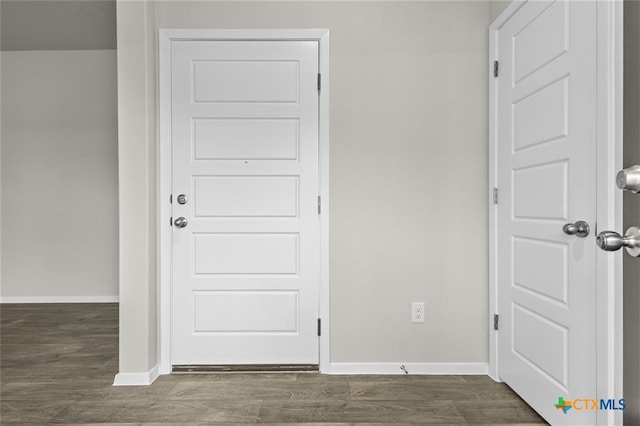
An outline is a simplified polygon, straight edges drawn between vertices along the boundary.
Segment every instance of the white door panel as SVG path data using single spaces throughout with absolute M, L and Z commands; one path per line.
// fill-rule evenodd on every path
M 298 217 L 298 176 L 207 176 L 207 177 L 194 177 L 195 211 L 195 217 Z
M 282 118 L 278 119 L 238 119 L 194 119 L 194 142 L 195 160 L 273 160 L 277 159 L 286 160 L 298 160 L 299 137 L 298 120 Z
M 568 77 L 563 78 L 524 97 L 515 101 L 513 110 L 514 130 L 514 151 L 519 151 L 526 148 L 546 143 L 567 136 L 567 111 Z
M 514 52 L 512 81 L 518 83 L 535 72 L 548 65 L 554 60 L 569 51 L 569 6 L 566 2 L 558 1 L 552 4 L 548 2 L 538 5 L 527 5 L 527 10 L 521 12 L 521 14 L 513 19 L 512 24 L 515 30 L 511 35 L 513 39 Z
M 216 333 L 233 332 L 278 333 L 298 333 L 298 292 L 292 291 L 207 291 L 195 293 L 195 331 Z
M 171 360 L 174 365 L 199 364 L 318 364 L 318 337 L 319 221 L 317 209 L 318 183 L 318 42 L 307 41 L 173 41 L 171 50 L 172 82 L 172 166 L 173 218 L 184 217 L 189 221 L 186 227 L 173 229 L 172 338 Z M 177 194 L 186 194 L 190 200 L 185 205 L 175 202 Z
M 299 69 L 297 60 L 279 61 L 269 58 L 261 60 L 231 60 L 227 59 L 215 60 L 214 59 L 193 61 L 194 83 L 194 96 L 195 102 L 249 102 L 254 103 L 265 102 L 272 103 L 277 102 L 298 103 L 298 81 Z
M 264 274 L 274 274 L 291 275 L 298 274 L 299 254 L 299 233 L 266 233 L 224 233 L 193 234 L 194 242 L 194 271 L 195 275 L 210 274 L 241 275 Z
M 497 84 L 498 96 L 498 184 L 500 191 L 498 210 L 498 306 L 500 317 L 499 344 L 499 375 L 551 424 L 595 424 L 596 411 L 572 410 L 566 414 L 554 406 L 560 396 L 567 400 L 596 397 L 596 248 L 593 229 L 587 238 L 565 235 L 562 230 L 564 224 L 584 220 L 594 227 L 596 218 L 596 139 L 596 2 L 556 1 L 529 1 L 500 29 L 498 37 L 498 56 L 501 68 Z

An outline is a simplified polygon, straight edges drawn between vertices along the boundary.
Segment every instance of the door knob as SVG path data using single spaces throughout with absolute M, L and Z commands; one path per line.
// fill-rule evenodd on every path
M 188 222 L 188 220 L 184 217 L 180 217 L 176 219 L 175 218 L 174 225 L 179 228 L 183 228 L 187 226 Z
M 584 221 L 578 221 L 574 224 L 570 223 L 565 224 L 562 229 L 565 234 L 570 235 L 575 235 L 580 238 L 583 238 L 589 235 L 590 229 L 589 225 Z
M 623 190 L 627 190 L 636 193 L 640 193 L 640 165 L 636 165 L 619 171 L 616 177 L 616 183 L 618 187 Z
M 625 247 L 627 251 L 631 256 L 640 257 L 640 227 L 632 226 L 626 232 L 625 237 L 616 232 L 610 231 L 604 231 L 599 233 L 596 239 L 596 243 L 602 250 L 609 251 L 616 251 L 623 247 Z
M 188 197 L 184 194 L 180 194 L 177 198 L 177 202 L 182 205 L 186 204 L 188 201 Z

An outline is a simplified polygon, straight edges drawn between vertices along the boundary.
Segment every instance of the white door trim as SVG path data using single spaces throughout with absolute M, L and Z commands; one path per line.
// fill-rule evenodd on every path
M 623 60 L 623 1 L 599 1 L 597 7 L 597 162 L 596 166 L 597 182 L 597 222 L 595 231 L 608 230 L 622 231 L 622 192 L 615 187 L 615 174 L 622 166 Z M 597 328 L 596 332 L 597 350 L 597 395 L 588 396 L 584 398 L 623 398 L 622 377 L 622 256 L 597 250 Z M 493 188 L 499 187 L 497 180 L 497 83 L 493 76 L 494 60 L 498 60 L 498 32 L 528 0 L 514 0 L 489 27 L 489 91 L 489 187 L 492 191 L 488 194 L 489 214 L 489 302 L 490 352 L 489 375 L 496 380 L 500 380 L 498 352 L 499 333 L 493 331 L 493 316 L 497 311 L 497 210 L 493 202 Z M 598 410 L 598 424 L 622 424 L 622 412 L 614 410 Z
M 329 31 L 323 29 L 259 30 L 159 29 L 159 96 L 158 100 L 159 116 L 159 163 L 158 222 L 159 296 L 158 307 L 160 374 L 171 373 L 171 289 L 172 229 L 169 225 L 172 210 L 168 200 L 171 192 L 171 130 L 170 126 L 171 110 L 171 77 L 170 72 L 171 50 L 171 41 L 178 40 L 310 40 L 319 42 L 319 65 L 322 78 L 322 86 L 319 98 L 319 191 L 322 201 L 322 211 L 320 219 L 320 259 L 319 294 L 319 311 L 322 322 L 322 331 L 319 344 L 320 372 L 329 372 L 330 364 L 330 303 L 329 260 L 329 109 Z

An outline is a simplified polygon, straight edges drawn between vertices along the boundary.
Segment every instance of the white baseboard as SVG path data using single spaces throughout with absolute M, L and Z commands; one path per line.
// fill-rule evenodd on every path
M 399 362 L 393 363 L 350 363 L 332 362 L 328 374 L 344 375 L 349 374 L 358 375 L 362 374 L 375 375 L 401 375 L 405 374 L 416 375 L 488 375 L 489 371 L 489 367 L 488 363 L 440 363 L 436 362 L 430 363 L 403 363 Z M 403 365 L 407 373 L 401 369 Z
M 0 303 L 13 304 L 52 303 L 119 303 L 119 296 L 45 296 L 43 297 L 0 297 Z
M 141 373 L 119 373 L 115 375 L 113 386 L 144 386 L 152 384 L 156 380 L 159 375 L 159 368 L 157 364 L 150 371 Z
M 402 375 L 407 374 L 401 369 L 401 365 L 405 367 L 409 375 L 488 375 L 489 372 L 488 363 L 331 363 L 328 374 L 341 375 Z M 152 384 L 160 374 L 159 365 L 157 365 L 148 372 L 140 373 L 117 373 L 114 380 L 113 386 L 142 386 Z

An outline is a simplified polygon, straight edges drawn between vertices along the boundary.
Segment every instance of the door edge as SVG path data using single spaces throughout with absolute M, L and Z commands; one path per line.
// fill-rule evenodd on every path
M 497 91 L 498 87 L 495 75 L 495 64 L 498 60 L 498 32 L 528 0 L 516 0 L 509 4 L 503 11 L 491 24 L 489 28 L 489 58 L 488 62 L 489 94 L 489 191 L 487 195 L 489 224 L 488 228 L 489 252 L 489 309 L 487 321 L 487 326 L 489 330 L 489 376 L 496 381 L 501 381 L 499 373 L 498 344 L 498 334 L 494 324 L 494 315 L 498 315 L 497 266 L 497 210 L 494 201 L 494 188 L 498 189 L 497 134 Z
M 623 194 L 615 184 L 616 172 L 622 168 L 623 132 L 623 1 L 605 1 L 597 3 L 597 149 L 596 156 L 597 190 L 597 230 L 614 229 L 623 229 Z M 618 254 L 597 250 L 596 260 L 597 278 L 597 388 L 598 398 L 623 398 L 623 300 L 622 252 Z M 616 410 L 598 410 L 597 415 L 597 423 L 604 425 L 623 425 L 623 412 Z

